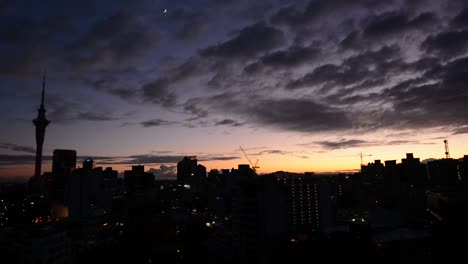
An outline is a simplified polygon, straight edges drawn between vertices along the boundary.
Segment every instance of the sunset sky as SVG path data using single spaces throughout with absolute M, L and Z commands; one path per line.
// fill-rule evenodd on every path
M 43 172 L 50 170 L 53 149 L 75 149 L 79 155 L 78 164 L 87 156 L 94 158 L 97 166 L 111 166 L 121 171 L 142 163 L 159 177 L 175 173 L 175 163 L 185 155 L 195 155 L 208 170 L 235 167 L 249 162 L 238 146 L 243 146 L 253 164 L 258 160 L 259 174 L 281 170 L 295 172 L 328 172 L 359 169 L 361 151 L 365 163 L 378 159 L 400 161 L 409 152 L 422 160 L 444 157 L 444 139 L 448 139 L 451 157 L 459 158 L 468 153 L 468 5 L 466 1 L 422 0 L 403 1 L 391 0 L 313 0 L 309 1 L 253 0 L 150 0 L 10 1 L 0 0 L 0 111 L 0 177 L 20 177 L 26 179 L 34 174 L 35 130 L 32 121 L 37 115 L 41 95 L 43 70 L 47 71 L 45 106 L 50 124 L 45 132 Z

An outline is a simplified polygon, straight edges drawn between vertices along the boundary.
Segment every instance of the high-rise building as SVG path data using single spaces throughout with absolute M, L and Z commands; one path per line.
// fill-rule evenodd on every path
M 69 208 L 70 219 L 79 220 L 85 219 L 92 214 L 98 202 L 98 197 L 101 192 L 103 173 L 102 167 L 94 167 L 94 161 L 90 158 L 86 158 L 83 162 L 83 168 L 76 169 L 70 174 Z
M 434 185 L 439 185 L 443 186 L 456 185 L 461 184 L 462 180 L 460 175 L 459 166 L 459 160 L 449 158 L 447 159 L 434 160 L 427 163 L 427 169 L 430 183 Z
M 44 73 L 43 82 L 41 102 L 38 112 L 37 118 L 33 120 L 33 122 L 36 128 L 36 153 L 35 168 L 35 172 L 34 176 L 38 179 L 41 174 L 42 156 L 42 152 L 45 135 L 45 131 L 50 121 L 46 119 L 46 110 L 44 106 L 45 84 L 45 75 Z
M 150 173 L 144 171 L 144 165 L 139 165 L 135 166 L 132 166 L 132 170 L 124 170 L 124 181 L 126 189 L 129 194 L 141 193 L 147 190 L 154 188 L 154 174 Z
M 181 184 L 187 183 L 187 180 L 195 175 L 197 164 L 197 160 L 195 156 L 189 157 L 188 158 L 187 156 L 182 159 L 184 160 L 179 161 L 177 165 L 177 181 L 180 185 Z
M 76 150 L 55 149 L 53 153 L 52 172 L 47 179 L 46 183 L 48 196 L 51 198 L 51 201 L 56 202 L 63 204 L 68 204 L 68 196 L 71 173 L 76 167 Z
M 200 164 L 197 164 L 197 160 L 195 156 L 187 157 L 186 155 L 177 165 L 177 183 L 184 186 L 186 188 L 196 192 L 201 191 L 202 185 L 202 179 L 206 178 L 206 167 Z
M 273 174 L 279 183 L 285 190 L 287 194 L 288 200 L 287 199 L 289 233 L 293 236 L 297 236 L 308 235 L 314 232 L 321 231 L 325 228 L 330 227 L 332 223 L 332 219 L 331 188 L 329 178 L 317 176 L 312 173 L 298 174 L 278 172 Z
M 53 153 L 52 172 L 54 174 L 59 174 L 61 175 L 65 174 L 69 174 L 72 170 L 76 168 L 76 159 L 77 155 L 75 150 L 57 149 L 55 149 Z
M 90 158 L 86 158 L 83 162 L 82 165 L 83 163 L 83 169 L 87 170 L 91 170 L 95 168 L 94 160 Z

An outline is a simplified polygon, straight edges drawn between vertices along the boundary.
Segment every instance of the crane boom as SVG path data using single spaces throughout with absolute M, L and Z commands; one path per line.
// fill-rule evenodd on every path
M 245 156 L 249 163 L 253 171 L 256 172 L 256 169 L 260 167 L 257 166 L 258 162 L 258 158 L 255 164 L 253 164 L 245 151 L 241 146 L 239 146 L 241 150 Z
M 360 151 L 359 155 L 361 159 L 361 165 L 363 165 L 363 157 L 366 156 L 372 156 L 372 154 L 364 154 L 361 152 Z

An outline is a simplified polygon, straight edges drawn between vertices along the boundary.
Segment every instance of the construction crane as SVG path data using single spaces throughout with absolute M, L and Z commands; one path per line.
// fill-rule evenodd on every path
M 372 156 L 372 154 L 364 154 L 361 152 L 360 151 L 359 155 L 361 159 L 361 167 L 363 164 L 363 157 L 368 156 Z
M 257 159 L 256 163 L 254 165 L 251 161 L 244 149 L 240 146 L 239 146 L 241 150 L 245 156 L 249 163 L 253 171 L 256 172 L 256 169 L 259 168 L 258 163 L 259 160 Z
M 448 140 L 444 140 L 445 148 L 445 153 L 446 159 L 449 159 L 450 158 L 449 151 Z

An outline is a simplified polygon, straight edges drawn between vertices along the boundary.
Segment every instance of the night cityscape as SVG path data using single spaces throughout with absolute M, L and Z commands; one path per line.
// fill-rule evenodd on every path
M 0 105 L 2 128 L 0 135 L 0 263 L 300 263 L 455 263 L 463 260 L 468 228 L 468 2 L 460 0 L 399 0 L 387 1 L 301 0 L 227 1 L 205 0 L 71 1 L 0 1 L 0 57 Z

